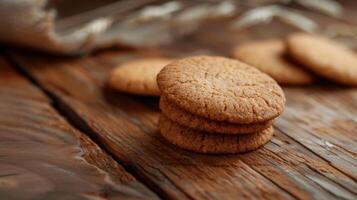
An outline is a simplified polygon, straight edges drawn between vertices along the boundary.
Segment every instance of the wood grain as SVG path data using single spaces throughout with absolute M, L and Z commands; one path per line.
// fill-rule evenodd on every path
M 140 198 L 157 199 L 156 195 L 136 180 L 85 135 L 77 131 L 51 107 L 50 100 L 38 89 L 12 69 L 2 56 L 0 59 L 0 199 L 128 199 L 136 199 Z
M 113 50 L 103 51 L 90 56 L 76 59 L 46 57 L 17 52 L 11 54 L 12 60 L 51 95 L 52 99 L 75 126 L 88 134 L 119 161 L 133 174 L 161 196 L 170 199 L 357 199 L 357 193 L 357 158 L 356 140 L 357 116 L 357 89 L 345 88 L 323 82 L 313 86 L 284 88 L 287 98 L 287 107 L 285 113 L 275 122 L 275 137 L 265 147 L 253 152 L 237 155 L 208 156 L 184 151 L 167 143 L 157 134 L 158 99 L 133 96 L 112 91 L 104 86 L 108 71 L 121 62 L 139 57 L 162 55 L 177 57 L 199 54 L 216 54 L 229 56 L 232 47 L 245 41 L 269 38 L 284 38 L 289 32 L 300 31 L 278 20 L 240 30 L 229 29 L 230 23 L 223 20 L 213 20 L 201 27 L 197 34 L 181 38 L 172 45 L 163 46 L 159 49 L 146 49 L 142 51 Z M 347 14 L 340 19 L 333 19 L 304 9 L 303 13 L 311 17 L 323 27 L 327 27 L 333 23 L 346 22 L 350 24 L 357 24 L 352 8 L 357 4 L 351 2 Z
M 154 185 L 156 191 L 162 192 L 168 197 L 200 199 L 266 198 L 273 199 L 279 198 L 286 199 L 355 199 L 357 186 L 353 176 L 345 171 L 337 164 L 330 164 L 330 158 L 319 154 L 318 150 L 309 148 L 308 144 L 300 139 L 300 133 L 285 133 L 285 127 L 298 126 L 300 121 L 287 121 L 289 115 L 285 114 L 278 120 L 273 141 L 257 151 L 245 154 L 232 156 L 207 156 L 183 151 L 168 144 L 159 137 L 156 126 L 158 113 L 157 103 L 158 99 L 152 98 L 141 98 L 111 91 L 105 88 L 105 79 L 108 72 L 111 68 L 122 61 L 147 54 L 139 54 L 115 52 L 104 52 L 90 57 L 73 60 L 66 60 L 46 59 L 17 53 L 13 58 L 21 66 L 61 103 L 67 106 L 65 113 L 73 117 L 74 121 L 79 121 L 95 135 L 100 143 L 119 160 L 133 170 L 131 171 L 147 182 Z M 295 88 L 285 88 L 289 100 L 296 98 L 294 93 Z M 303 101 L 296 104 L 288 103 L 289 109 L 299 109 L 305 105 Z M 346 168 L 353 169 L 355 155 L 348 158 L 353 163 L 344 163 Z M 320 147 L 320 152 L 325 148 Z
M 288 135 L 329 162 L 334 166 L 349 176 L 356 181 L 357 179 L 357 163 L 356 159 L 357 155 L 356 140 L 357 133 L 356 129 L 357 125 L 356 121 L 357 117 L 357 90 L 349 88 L 340 88 L 332 86 L 327 90 L 323 88 L 314 87 L 307 90 L 297 89 L 291 89 L 287 91 L 288 95 L 288 105 L 283 118 L 277 121 L 277 126 Z
M 182 151 L 172 147 L 160 138 L 157 132 L 156 123 L 158 111 L 150 109 L 129 96 L 124 95 L 112 97 L 113 93 L 103 90 L 103 82 L 94 77 L 103 77 L 95 70 L 90 72 L 81 67 L 77 68 L 70 64 L 64 67 L 41 63 L 37 70 L 47 73 L 42 80 L 46 81 L 43 86 L 47 89 L 53 90 L 54 94 L 62 100 L 62 94 L 65 94 L 63 101 L 72 111 L 64 110 L 68 114 L 76 114 L 77 120 L 82 120 L 85 124 L 96 136 L 101 143 L 118 159 L 149 184 L 153 184 L 156 190 L 168 198 L 185 199 L 210 199 L 214 198 L 227 199 L 233 196 L 244 198 L 248 197 L 288 199 L 292 197 L 286 192 L 273 184 L 268 180 L 239 160 L 232 163 L 232 167 L 220 167 L 221 164 L 214 164 L 215 159 Z M 94 68 L 88 61 L 84 61 L 81 65 L 90 68 Z M 199 160 L 206 157 L 209 161 Z M 70 76 L 62 76 L 63 72 Z M 98 64 L 96 69 L 101 68 Z M 69 91 L 68 85 L 72 87 Z M 220 182 L 227 184 L 216 184 Z M 72 106 L 78 108 L 74 110 Z M 127 108 L 122 111 L 122 107 Z

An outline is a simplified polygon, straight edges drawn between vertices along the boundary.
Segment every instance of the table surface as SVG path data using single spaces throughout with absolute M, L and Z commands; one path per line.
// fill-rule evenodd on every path
M 264 147 L 249 153 L 234 155 L 205 155 L 184 151 L 169 144 L 158 135 L 157 120 L 159 112 L 157 97 L 141 97 L 117 92 L 107 88 L 105 82 L 108 72 L 118 64 L 131 59 L 154 56 L 167 56 L 180 57 L 197 54 L 211 54 L 228 56 L 231 48 L 240 42 L 263 38 L 282 37 L 295 29 L 281 21 L 274 21 L 238 31 L 216 31 L 226 22 L 217 20 L 203 26 L 200 34 L 184 37 L 173 44 L 154 49 L 137 50 L 128 48 L 120 48 L 103 50 L 78 58 L 59 57 L 23 50 L 3 48 L 0 58 L 0 199 L 265 199 L 357 199 L 357 89 L 344 87 L 321 81 L 313 85 L 300 87 L 283 87 L 287 100 L 285 112 L 276 121 L 274 125 L 275 131 L 273 139 Z M 323 15 L 315 14 L 304 11 L 322 24 L 333 20 Z M 357 25 L 356 15 L 351 14 L 348 18 L 340 20 Z

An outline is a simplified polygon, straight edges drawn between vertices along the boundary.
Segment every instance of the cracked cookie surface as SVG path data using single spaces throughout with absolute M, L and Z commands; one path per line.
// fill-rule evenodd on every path
M 121 91 L 125 92 L 139 95 L 156 96 L 160 96 L 160 91 L 157 85 L 156 78 L 157 75 L 164 66 L 168 64 L 173 60 L 165 58 L 143 58 L 141 59 L 135 60 L 124 63 L 113 69 L 110 73 L 108 81 L 108 85 L 112 88 Z
M 253 67 L 236 60 L 221 57 L 209 56 L 196 56 L 178 60 L 164 67 L 158 75 L 157 79 L 160 90 L 169 100 L 180 108 L 192 114 L 207 118 L 212 120 L 246 124 L 264 122 L 272 119 L 281 114 L 284 108 L 285 98 L 283 91 L 273 78 Z
M 291 57 L 295 60 L 300 63 L 305 67 L 309 69 L 319 75 L 327 79 L 343 84 L 353 86 L 357 86 L 357 54 L 350 49 L 330 39 L 317 35 L 302 33 L 296 33 L 288 36 L 287 40 L 288 52 Z
M 247 134 L 255 132 L 260 131 L 267 128 L 273 124 L 273 120 L 269 120 L 265 122 L 258 123 L 252 124 L 236 124 L 225 122 L 215 121 L 194 115 L 181 109 L 168 100 L 163 94 L 160 98 L 160 108 L 163 114 L 172 121 L 181 125 L 197 130 L 204 131 L 210 133 L 234 134 Z
M 251 42 L 240 45 L 233 50 L 232 55 L 235 58 L 241 61 L 253 66 L 266 73 L 273 77 L 279 84 L 296 85 L 302 85 L 312 83 L 314 79 L 313 75 L 300 66 L 288 60 L 285 55 L 286 51 L 286 46 L 284 42 L 280 40 L 275 39 L 261 41 Z
M 173 122 L 163 115 L 160 115 L 159 126 L 160 133 L 166 140 L 175 145 L 181 148 L 192 151 L 202 153 L 218 154 L 225 153 L 239 153 L 251 151 L 257 149 L 265 144 L 272 138 L 273 134 L 273 130 L 272 126 L 262 131 L 253 134 L 243 135 L 227 135 L 208 133 L 193 130 L 179 125 Z

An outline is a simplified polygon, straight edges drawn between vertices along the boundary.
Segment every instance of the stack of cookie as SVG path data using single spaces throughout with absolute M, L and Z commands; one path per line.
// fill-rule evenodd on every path
M 235 60 L 221 57 L 197 56 L 174 61 L 163 68 L 157 76 L 157 83 L 161 91 L 160 108 L 162 112 L 159 122 L 160 134 L 171 143 L 188 150 L 204 153 L 236 153 L 250 151 L 258 148 L 268 142 L 273 134 L 272 124 L 274 119 L 283 112 L 285 100 L 284 93 L 277 83 L 269 76 L 253 67 Z

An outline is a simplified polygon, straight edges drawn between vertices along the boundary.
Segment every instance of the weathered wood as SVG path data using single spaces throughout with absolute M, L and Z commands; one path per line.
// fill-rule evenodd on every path
M 334 138 L 322 136 L 322 139 L 314 141 L 320 144 L 323 142 L 337 142 L 342 146 L 348 147 L 351 153 L 344 157 L 351 162 L 345 164 L 341 158 L 342 163 L 338 163 L 339 159 L 334 156 L 327 156 L 328 152 L 321 152 L 324 148 L 318 150 L 310 148 L 302 142 L 302 146 L 307 147 L 308 149 L 301 147 L 299 135 L 288 137 L 281 135 L 279 123 L 287 117 L 287 112 L 278 120 L 276 128 L 276 136 L 273 142 L 278 146 L 270 148 L 269 144 L 266 148 L 276 154 L 267 154 L 265 150 L 263 156 L 273 157 L 276 159 L 274 164 L 281 164 L 283 167 L 285 162 L 290 162 L 285 171 L 292 169 L 301 172 L 301 176 L 311 180 L 310 184 L 316 184 L 328 191 L 332 193 L 342 191 L 338 186 L 334 187 L 329 182 L 334 182 L 346 189 L 355 194 L 356 184 L 356 151 L 355 149 L 356 143 L 354 127 L 357 126 L 355 120 L 357 116 L 357 90 L 352 88 L 340 88 L 331 85 L 324 87 L 318 86 L 301 88 L 287 87 L 283 89 L 287 92 L 288 102 L 287 109 L 298 109 L 307 105 L 305 100 L 298 101 L 296 97 L 300 97 L 308 101 L 310 97 L 309 93 L 314 94 L 322 102 L 321 109 L 317 108 L 315 119 L 320 115 L 324 115 L 326 119 L 328 114 L 323 112 L 331 107 L 339 110 L 329 117 L 336 119 L 338 123 L 328 122 L 326 123 L 323 130 L 330 130 L 331 133 L 342 131 L 339 137 Z M 110 66 L 115 66 L 118 61 L 118 57 L 110 53 L 108 54 L 99 55 L 100 59 L 93 58 L 96 62 Z M 296 185 L 288 186 L 282 181 L 283 176 L 275 180 L 276 184 L 293 191 L 297 188 Z M 311 194 L 319 193 L 316 187 L 307 187 L 300 185 L 305 190 L 310 190 Z M 278 176 L 279 170 L 265 175 L 268 177 Z M 285 123 L 286 126 L 293 125 L 298 125 L 297 120 Z M 349 116 L 347 123 L 343 124 L 343 120 L 338 120 L 345 117 L 345 115 Z M 254 163 L 262 163 L 258 160 L 249 158 L 248 160 L 255 160 L 249 163 L 254 166 Z M 300 110 L 306 114 L 304 116 L 309 114 L 309 110 Z M 309 125 L 318 125 L 314 119 Z M 89 65 L 88 71 L 97 67 Z M 261 168 L 257 168 L 257 171 L 265 171 Z M 349 134 L 349 139 L 342 135 Z M 331 87 L 335 88 L 333 93 L 331 93 Z M 335 129 L 328 128 L 333 124 Z M 290 102 L 298 102 L 291 106 Z M 345 198 L 352 198 L 348 194 Z M 100 67 L 101 71 L 106 71 L 106 70 Z M 338 155 L 339 151 L 333 152 Z M 101 77 L 97 73 L 96 77 Z M 316 174 L 315 169 L 319 169 Z M 262 166 L 267 167 L 266 163 Z M 296 90 L 300 92 L 293 93 Z M 349 171 L 343 170 L 344 169 L 349 169 Z M 296 183 L 300 183 L 296 179 Z M 319 173 L 323 174 L 322 177 Z M 340 195 L 344 194 L 343 191 Z
M 347 88 L 325 85 L 300 88 L 284 88 L 288 101 L 286 111 L 275 123 L 275 137 L 265 147 L 251 153 L 227 156 L 206 156 L 181 150 L 165 142 L 157 133 L 158 99 L 132 96 L 112 91 L 105 87 L 105 81 L 108 71 L 118 63 L 137 57 L 160 54 L 178 57 L 196 54 L 213 54 L 228 55 L 232 47 L 243 41 L 275 37 L 283 38 L 287 33 L 298 30 L 280 21 L 274 21 L 268 24 L 264 24 L 237 31 L 224 29 L 230 24 L 221 20 L 216 20 L 204 26 L 198 34 L 180 39 L 176 44 L 162 47 L 163 51 L 153 49 L 137 52 L 127 52 L 113 51 L 101 52 L 86 58 L 75 59 L 47 58 L 25 54 L 13 54 L 12 59 L 54 97 L 63 113 L 77 126 L 89 134 L 128 169 L 163 197 L 175 199 L 327 199 L 357 199 L 356 167 L 357 163 L 356 137 L 357 89 Z M 324 26 L 328 26 L 333 19 L 304 10 L 306 14 L 313 17 Z M 343 19 L 333 20 L 357 24 L 352 15 L 346 15 Z M 348 13 L 352 12 L 349 8 Z
M 349 88 L 338 88 L 331 86 L 328 88 L 318 88 L 314 87 L 302 90 L 301 88 L 291 88 L 286 91 L 288 99 L 287 107 L 282 118 L 277 121 L 277 125 L 279 129 L 323 158 L 328 161 L 334 166 L 355 180 L 357 180 L 357 150 L 356 146 L 357 142 L 356 135 L 357 137 L 357 90 Z
M 73 110 L 75 114 L 81 117 L 85 123 L 96 135 L 98 139 L 116 158 L 124 163 L 149 183 L 154 184 L 158 191 L 163 192 L 167 197 L 180 199 L 184 198 L 205 199 L 219 198 L 224 199 L 235 197 L 277 198 L 286 199 L 292 198 L 288 193 L 273 184 L 267 179 L 249 167 L 245 163 L 238 159 L 231 163 L 221 164 L 215 164 L 217 157 L 210 157 L 194 154 L 176 149 L 162 140 L 157 134 L 156 121 L 158 110 L 149 109 L 144 105 L 133 98 L 123 94 L 112 97 L 113 93 L 103 91 L 103 81 L 93 77 L 90 73 L 94 73 L 96 77 L 103 77 L 95 70 L 90 72 L 85 69 L 95 67 L 88 60 L 82 63 L 61 65 L 54 66 L 48 63 L 44 66 L 41 60 L 35 71 L 40 73 L 38 81 L 48 90 L 52 92 Z M 97 70 L 103 66 L 96 65 Z
M 0 199 L 100 199 L 104 198 L 113 199 L 136 199 L 140 198 L 157 199 L 156 195 L 149 190 L 129 174 L 85 135 L 76 130 L 52 108 L 49 100 L 42 92 L 12 69 L 4 59 L 0 56 Z
M 283 131 L 293 139 L 300 143 L 311 151 L 327 161 L 339 170 L 349 176 L 355 181 L 357 177 L 356 166 L 357 163 L 356 158 L 356 137 L 357 133 L 356 129 L 357 107 L 357 90 L 353 88 L 345 88 L 330 84 L 331 85 L 298 88 L 290 87 L 284 88 L 288 98 L 288 106 L 283 116 L 277 122 L 277 128 Z M 117 57 L 111 53 L 100 55 L 101 64 L 106 64 L 110 66 L 114 66 L 118 59 L 110 59 L 110 57 Z M 338 133 L 338 138 L 333 136 Z M 169 54 L 171 52 L 164 52 Z
M 213 199 L 256 198 L 339 199 L 355 199 L 357 186 L 353 176 L 340 170 L 338 165 L 330 165 L 327 158 L 321 156 L 313 149 L 307 149 L 304 142 L 299 141 L 299 134 L 287 134 L 281 132 L 282 127 L 299 122 L 284 121 L 285 113 L 278 121 L 273 141 L 257 151 L 242 155 L 226 156 L 205 156 L 180 150 L 163 141 L 157 133 L 156 122 L 158 114 L 157 99 L 153 98 L 141 98 L 111 91 L 105 88 L 105 79 L 108 71 L 116 64 L 124 60 L 133 58 L 134 54 L 125 54 L 116 52 L 104 52 L 91 57 L 74 60 L 67 60 L 47 59 L 19 54 L 13 57 L 19 64 L 47 90 L 58 98 L 57 100 L 68 107 L 67 113 L 73 116 L 75 121 L 82 121 L 95 135 L 105 148 L 145 180 L 154 185 L 157 191 L 163 192 L 169 197 L 174 197 L 200 199 Z M 294 98 L 290 93 L 291 89 L 287 88 L 288 99 Z M 304 103 L 292 105 L 299 109 Z

